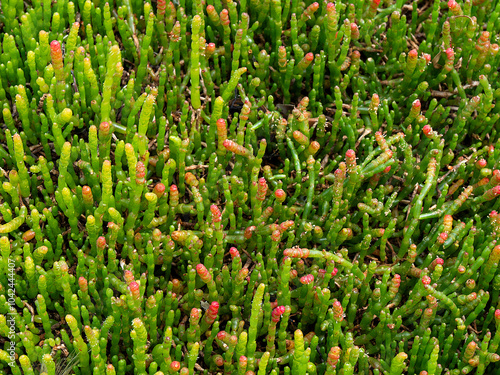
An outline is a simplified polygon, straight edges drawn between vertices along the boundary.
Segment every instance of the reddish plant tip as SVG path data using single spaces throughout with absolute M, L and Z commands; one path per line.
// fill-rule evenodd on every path
M 298 139 L 302 137 L 304 135 L 299 131 L 297 130 L 292 133 L 292 134 L 295 139 Z
M 278 49 L 278 54 L 282 54 L 280 55 L 286 54 L 286 47 L 282 46 L 279 46 Z
M 272 321 L 275 323 L 277 323 L 285 311 L 285 307 L 283 306 L 279 306 L 272 310 Z
M 174 241 L 178 241 L 182 242 L 186 240 L 187 238 L 187 232 L 183 231 L 174 231 L 173 233 L 172 231 L 171 237 Z
M 203 282 L 208 283 L 212 280 L 212 277 L 210 273 L 206 267 L 202 264 L 198 264 L 196 267 L 196 270 Z
M 439 235 L 438 240 L 438 242 L 442 244 L 443 243 L 447 240 L 448 236 L 448 233 L 444 232 L 443 232 Z
M 331 274 L 332 277 L 336 276 L 338 272 L 338 270 L 335 266 Z
M 159 240 L 161 239 L 162 233 L 160 229 L 156 228 L 152 231 L 153 238 Z
M 453 48 L 449 47 L 451 48 L 448 48 L 445 52 L 447 56 L 447 59 L 450 60 L 454 60 L 454 52 Z
M 88 290 L 88 284 L 87 280 L 83 277 L 79 277 L 78 283 L 79 283 L 80 290 L 83 292 L 87 292 Z
M 335 178 L 344 177 L 345 173 L 345 169 L 337 168 L 339 169 L 336 169 L 334 173 L 335 177 Z
M 253 230 L 254 232 L 256 228 L 255 226 L 251 226 L 247 228 L 246 228 L 244 232 L 244 238 L 249 239 L 252 237 Z
M 335 300 L 333 303 L 332 307 L 334 316 L 334 319 L 338 322 L 342 321 L 344 317 L 344 313 L 342 305 L 339 300 Z
M 158 14 L 161 15 L 165 14 L 166 6 L 166 0 L 158 0 L 157 2 Z
M 217 338 L 222 341 L 226 339 L 227 335 L 228 334 L 224 331 L 219 331 L 217 334 Z
M 198 320 L 200 317 L 200 313 L 199 309 L 195 308 L 192 308 L 190 315 L 190 318 L 194 320 Z
M 50 47 L 50 51 L 52 63 L 54 70 L 55 75 L 57 80 L 60 81 L 64 80 L 64 74 L 63 59 L 61 47 L 60 43 L 56 40 L 55 40 L 51 42 Z
M 314 54 L 310 52 L 306 54 L 305 58 L 308 62 L 312 62 L 314 59 Z
M 227 139 L 223 141 L 223 145 L 226 149 L 227 150 L 241 156 L 249 156 L 250 153 L 247 149 L 233 141 Z
M 166 189 L 165 185 L 162 183 L 157 183 L 154 188 L 153 191 L 158 197 L 159 198 L 163 195 Z
M 272 241 L 277 242 L 279 242 L 281 238 L 281 232 L 279 230 L 275 230 L 271 233 L 271 237 Z
M 99 130 L 106 135 L 108 134 L 111 127 L 111 124 L 109 122 L 105 121 L 104 121 L 100 123 Z
M 356 157 L 355 151 L 351 149 L 350 149 L 346 151 L 346 158 L 348 159 L 352 159 Z
M 422 130 L 425 136 L 429 138 L 430 138 L 432 131 L 432 127 L 429 125 L 425 125 Z
M 321 146 L 319 142 L 315 141 L 312 141 L 309 146 L 309 151 L 313 154 L 314 154 L 319 150 Z
M 214 223 L 218 223 L 221 222 L 221 213 L 219 209 L 216 205 L 211 205 L 210 208 L 210 210 L 212 214 L 212 219 Z
M 336 346 L 335 346 L 331 348 L 328 354 L 328 358 L 327 360 L 328 364 L 334 368 L 336 368 L 336 366 L 339 360 L 341 355 L 341 351 L 340 347 Z
M 487 31 L 483 31 L 481 34 L 480 39 L 482 42 L 486 42 L 490 37 L 490 33 Z M 485 76 L 483 75 L 482 75 L 483 77 Z
M 213 356 L 213 361 L 216 366 L 221 367 L 224 365 L 224 360 L 222 356 L 217 354 Z
M 485 168 L 487 165 L 487 161 L 485 159 L 481 159 L 476 162 L 476 167 L 479 169 Z
M 268 188 L 266 180 L 263 177 L 259 179 L 258 184 L 258 188 L 257 192 L 256 199 L 260 201 L 264 201 L 267 193 L 267 188 Z
M 230 250 L 230 254 L 232 258 L 233 259 L 240 256 L 239 252 L 236 247 L 231 247 Z
M 134 276 L 133 274 L 130 270 L 126 270 L 125 272 L 124 270 L 124 276 L 125 282 L 126 280 L 128 284 L 134 280 Z
M 423 56 L 426 61 L 426 64 L 430 63 L 432 58 L 430 54 L 424 53 Z
M 60 264 L 60 269 L 63 273 L 67 273 L 69 270 L 68 264 L 66 262 L 62 262 L 62 264 Z
M 140 291 L 140 287 L 138 283 L 134 281 L 132 281 L 129 285 L 128 287 L 133 297 L 137 299 L 138 298 L 139 298 Z
M 412 49 L 409 53 L 409 57 L 412 58 L 417 58 L 418 56 L 418 51 L 416 49 Z
M 205 266 L 202 264 L 198 264 L 196 267 L 197 272 L 205 272 L 207 270 Z
M 30 229 L 25 232 L 24 232 L 22 236 L 23 240 L 27 242 L 31 240 L 35 237 L 35 232 L 31 229 Z
M 50 47 L 53 52 L 57 51 L 61 51 L 61 46 L 58 40 L 54 40 L 50 43 Z
M 312 283 L 314 280 L 314 276 L 310 274 L 308 275 L 303 276 L 300 278 L 300 282 L 304 285 L 307 285 Z
M 451 9 L 453 9 L 457 7 L 458 3 L 454 0 L 449 0 L 448 3 L 448 7 Z
M 210 312 L 214 312 L 217 313 L 220 306 L 218 302 L 214 301 L 215 302 L 212 302 L 209 308 L 212 311 Z
M 483 196 L 486 201 L 489 201 L 495 198 L 500 195 L 500 185 L 496 185 L 498 186 L 495 186 L 484 193 Z
M 176 361 L 172 361 L 169 366 L 171 371 L 176 372 L 180 370 L 181 366 L 180 362 Z
M 500 309 L 496 309 L 498 310 L 495 310 L 495 318 L 496 320 L 500 320 Z
M 138 161 L 136 165 L 136 178 L 140 178 L 141 179 L 145 177 L 146 173 L 146 169 L 143 162 L 142 161 Z
M 432 316 L 433 312 L 433 309 L 431 308 L 426 308 L 423 313 L 424 315 L 429 317 Z
M 444 265 L 444 259 L 440 258 L 438 258 L 434 261 L 436 261 L 436 264 L 443 265 Z
M 431 278 L 428 276 L 426 275 L 422 277 L 422 282 L 425 286 L 430 285 L 431 281 Z
M 327 2 L 327 11 L 335 11 L 335 7 L 334 3 L 329 2 L 328 4 Z
M 248 275 L 249 271 L 248 268 L 243 268 L 239 271 L 238 275 L 238 279 L 241 280 L 241 281 L 246 279 Z
M 466 272 L 466 268 L 465 267 L 461 265 L 461 266 L 458 267 L 457 272 L 460 274 L 464 274 Z
M 383 172 L 384 173 L 389 173 L 391 169 L 391 166 L 389 166 L 385 168 Z
M 421 105 L 421 103 L 419 99 L 417 99 L 412 103 L 412 107 L 416 109 L 420 109 Z
M 226 120 L 221 118 L 217 120 L 216 125 L 219 128 L 226 127 Z
M 215 10 L 214 6 L 209 4 L 206 9 L 207 9 L 207 12 L 213 12 Z
M 224 25 L 225 26 L 230 24 L 229 15 L 228 10 L 227 9 L 223 9 L 220 14 L 220 18 L 222 25 Z
M 238 339 L 236 335 L 232 335 L 228 337 L 227 342 L 230 346 L 235 347 L 237 345 L 238 341 Z
M 101 236 L 99 238 L 98 236 L 97 243 L 97 247 L 101 249 L 105 247 L 106 245 L 106 241 L 105 237 Z
M 286 197 L 286 194 L 284 190 L 282 189 L 277 189 L 275 192 L 275 197 L 279 202 L 283 202 Z
M 170 192 L 173 193 L 178 191 L 178 187 L 175 185 L 171 185 L 170 188 Z
M 247 357 L 242 355 L 239 359 L 239 363 L 241 368 L 246 368 L 247 364 Z
M 284 250 L 283 254 L 285 257 L 298 258 L 307 258 L 309 255 L 310 251 L 306 248 L 302 249 L 297 247 L 292 247 L 294 248 L 289 248 Z

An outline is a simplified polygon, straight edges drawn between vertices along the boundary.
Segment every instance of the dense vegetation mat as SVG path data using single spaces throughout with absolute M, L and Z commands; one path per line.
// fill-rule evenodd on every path
M 0 339 L 0 374 L 195 374 L 378 375 L 499 374 L 500 314 L 500 243 L 500 204 L 499 79 L 500 0 L 439 1 L 363 0 L 328 2 L 261 0 L 179 0 L 172 1 L 104 0 L 2 0 L 0 4 Z

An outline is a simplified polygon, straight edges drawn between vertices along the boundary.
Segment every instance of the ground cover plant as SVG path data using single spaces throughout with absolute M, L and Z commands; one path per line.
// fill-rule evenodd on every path
M 500 207 L 499 76 L 500 1 L 362 0 L 329 2 L 262 0 L 94 1 L 4 0 L 0 3 L 0 312 L 0 374 L 208 374 L 377 375 L 500 374 L 500 279 L 499 264 Z

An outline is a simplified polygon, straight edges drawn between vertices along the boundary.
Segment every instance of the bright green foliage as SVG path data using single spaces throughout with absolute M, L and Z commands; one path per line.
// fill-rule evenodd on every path
M 4 0 L 0 9 L 0 374 L 148 374 L 423 375 L 500 374 L 500 157 L 499 0 L 362 1 L 198 0 L 34 1 Z

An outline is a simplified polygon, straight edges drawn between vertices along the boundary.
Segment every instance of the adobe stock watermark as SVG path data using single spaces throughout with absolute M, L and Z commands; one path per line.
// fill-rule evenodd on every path
M 15 347 L 15 339 L 16 335 L 15 318 L 17 311 L 15 305 L 16 292 L 15 287 L 15 263 L 13 259 L 9 257 L 8 260 L 8 272 L 7 270 L 8 287 L 7 294 L 8 298 L 8 302 L 10 306 L 10 310 L 7 316 L 7 324 L 9 328 L 8 338 L 10 342 L 7 351 L 9 354 L 9 366 L 12 367 L 16 366 Z

